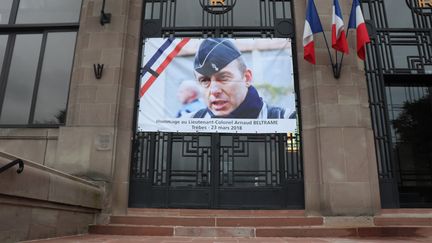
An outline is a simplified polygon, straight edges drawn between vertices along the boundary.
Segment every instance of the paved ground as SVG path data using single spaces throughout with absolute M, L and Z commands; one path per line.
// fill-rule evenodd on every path
M 85 235 L 50 239 L 33 241 L 29 241 L 27 242 L 48 243 L 105 243 L 131 243 L 135 242 L 142 243 L 351 243 L 355 242 L 368 243 L 409 243 L 413 242 L 430 243 L 432 242 L 432 238 L 394 238 L 390 237 L 382 238 L 306 238 L 210 238 L 188 237 L 159 237 L 137 236 L 102 235 L 91 235 Z

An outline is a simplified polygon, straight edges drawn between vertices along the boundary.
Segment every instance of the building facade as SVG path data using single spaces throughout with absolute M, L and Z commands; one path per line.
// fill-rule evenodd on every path
M 326 40 L 320 35 L 315 35 L 316 66 L 304 61 L 302 39 L 307 1 L 279 0 L 226 0 L 224 7 L 214 7 L 207 1 L 165 0 L 8 0 L 0 3 L 0 157 L 3 165 L 17 158 L 25 160 L 24 173 L 17 174 L 11 169 L 0 174 L 0 213 L 3 219 L 21 219 L 17 221 L 5 220 L 0 227 L 1 237 L 7 241 L 39 238 L 85 232 L 87 225 L 96 221 L 104 223 L 109 215 L 125 215 L 128 207 L 154 207 L 262 209 L 304 209 L 307 215 L 338 216 L 377 215 L 382 208 L 406 208 L 431 207 L 432 169 L 431 111 L 432 64 L 431 3 L 414 0 L 361 0 L 371 40 L 364 63 L 355 54 L 356 33 L 350 30 L 348 37 L 350 55 L 344 55 L 339 78 L 335 78 L 331 58 L 336 61 L 335 53 L 327 50 Z M 231 38 L 289 38 L 292 44 L 293 79 L 295 84 L 298 129 L 296 134 L 220 134 L 137 132 L 137 118 L 138 106 L 141 69 L 146 38 L 163 38 L 183 37 L 200 38 L 216 37 Z M 316 5 L 326 36 L 331 37 L 332 0 L 316 0 Z M 340 1 L 344 19 L 348 22 L 352 1 Z M 175 166 L 180 163 L 193 163 L 192 169 Z M 257 167 L 242 167 L 245 160 Z M 193 181 L 187 184 L 177 184 L 184 178 Z M 64 226 L 58 222 L 71 222 L 72 227 Z M 14 228 L 19 222 L 24 227 Z

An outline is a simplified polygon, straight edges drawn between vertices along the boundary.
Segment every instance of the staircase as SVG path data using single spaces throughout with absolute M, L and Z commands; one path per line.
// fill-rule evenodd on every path
M 392 212 L 374 217 L 310 217 L 305 215 L 303 210 L 209 210 L 187 209 L 138 209 L 130 208 L 127 216 L 112 216 L 108 225 L 91 225 L 88 233 L 95 234 L 127 235 L 164 236 L 201 237 L 247 237 L 251 238 L 258 237 L 381 237 L 385 236 L 398 237 L 432 237 L 432 218 L 425 217 L 420 220 L 414 220 L 408 217 L 397 217 L 398 213 Z

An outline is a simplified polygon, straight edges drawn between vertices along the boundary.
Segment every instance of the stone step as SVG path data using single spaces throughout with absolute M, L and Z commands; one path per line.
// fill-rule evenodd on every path
M 154 226 L 132 225 L 111 224 L 109 225 L 91 225 L 88 232 L 92 234 L 128 235 L 163 236 L 207 237 L 245 237 L 249 238 L 260 237 L 432 237 L 432 227 L 416 227 L 412 226 L 396 227 L 353 227 L 349 228 L 337 227 L 310 226 L 306 227 L 206 227 L 184 226 Z
M 428 218 L 408 217 L 375 217 L 374 220 L 374 224 L 377 226 L 432 226 L 432 218 Z
M 194 227 L 172 226 L 152 226 L 132 225 L 110 224 L 108 225 L 91 225 L 89 228 L 89 233 L 92 234 L 119 235 L 134 235 L 157 236 L 183 236 L 206 237 L 255 237 L 255 228 L 251 227 Z
M 256 228 L 256 237 L 337 237 L 406 237 L 432 237 L 432 227 L 409 227 L 405 226 L 403 227 L 356 227 L 350 228 L 318 227 L 304 227 L 274 228 Z
M 111 224 L 120 224 L 143 225 L 147 225 L 152 226 L 150 225 L 167 226 L 216 226 L 215 218 L 207 217 L 188 217 L 162 216 L 158 217 L 154 216 L 111 216 L 110 221 Z
M 198 209 L 129 209 L 127 216 L 111 216 L 109 225 L 91 225 L 88 233 L 97 234 L 160 236 L 201 237 L 242 237 L 246 238 L 255 237 L 400 237 L 432 237 L 432 222 L 431 211 L 410 210 L 406 211 L 383 211 L 380 215 L 373 217 L 306 217 L 303 210 L 216 210 Z
M 128 208 L 127 214 L 133 216 L 195 216 L 218 217 L 292 217 L 299 216 L 297 217 L 305 216 L 305 210 L 231 210 L 209 209 L 176 209 L 154 208 Z
M 323 217 L 271 217 L 225 217 L 203 216 L 136 216 L 112 216 L 110 222 L 113 224 L 151 225 L 166 226 L 204 226 L 227 227 L 248 227 L 252 226 L 255 227 L 278 226 L 304 226 L 323 225 Z
M 89 225 L 89 233 L 92 234 L 115 235 L 135 235 L 156 236 L 174 236 L 174 227 L 154 226 L 130 225 L 122 225 L 111 224 L 107 225 Z
M 374 217 L 374 224 L 377 226 L 432 226 L 432 209 L 383 209 L 380 215 Z

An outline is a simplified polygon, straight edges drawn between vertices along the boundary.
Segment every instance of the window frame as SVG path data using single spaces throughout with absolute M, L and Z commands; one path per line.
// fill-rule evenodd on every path
M 26 34 L 42 34 L 42 39 L 37 66 L 37 69 L 34 82 L 30 108 L 29 118 L 26 124 L 0 124 L 0 128 L 57 128 L 66 124 L 66 120 L 62 123 L 52 124 L 35 124 L 34 119 L 38 93 L 41 80 L 41 76 L 46 47 L 48 38 L 48 34 L 59 32 L 77 32 L 75 41 L 74 50 L 76 50 L 79 26 L 79 21 L 81 17 L 83 0 L 81 0 L 81 5 L 80 12 L 78 16 L 78 22 L 64 23 L 46 23 L 15 24 L 16 19 L 18 12 L 20 0 L 13 0 L 10 14 L 8 24 L 0 24 L 0 35 L 7 35 L 7 42 L 2 66 L 0 66 L 0 117 L 2 113 L 3 107 L 10 70 L 13 53 L 15 46 L 15 42 L 17 35 Z M 68 90 L 70 91 L 70 89 L 73 66 L 75 55 L 72 56 L 72 65 L 69 80 Z M 67 112 L 69 98 L 69 91 L 66 99 L 66 110 Z

